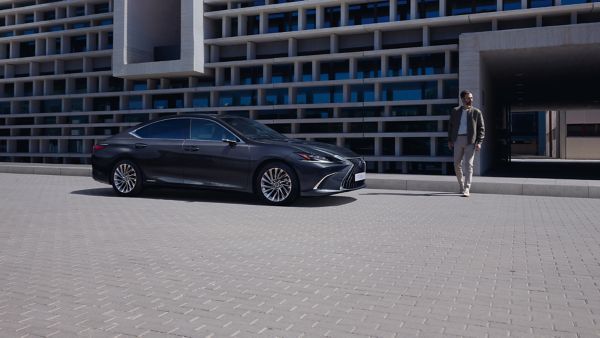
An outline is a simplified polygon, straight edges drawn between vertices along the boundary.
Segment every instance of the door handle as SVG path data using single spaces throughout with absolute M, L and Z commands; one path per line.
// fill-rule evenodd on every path
M 147 147 L 147 144 L 141 143 L 136 143 L 135 146 L 136 149 L 142 149 Z
M 186 151 L 194 151 L 194 152 L 199 150 L 199 146 L 185 146 L 184 149 Z

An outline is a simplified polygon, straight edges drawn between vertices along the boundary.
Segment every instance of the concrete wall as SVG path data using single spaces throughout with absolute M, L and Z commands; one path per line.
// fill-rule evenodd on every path
M 566 137 L 566 159 L 576 159 L 599 160 L 600 158 L 600 138 L 588 137 Z
M 127 63 L 133 63 L 150 62 L 154 61 L 153 53 L 155 47 L 160 46 L 175 45 L 180 49 L 181 21 L 181 0 L 126 0 L 127 13 L 126 30 L 127 38 L 126 55 Z
M 205 59 L 204 32 L 205 20 L 204 22 L 203 0 L 115 0 L 114 13 L 114 43 L 112 63 L 113 75 L 117 77 L 134 78 L 190 76 L 202 75 L 204 71 Z M 153 47 L 178 44 L 180 51 L 180 59 L 154 62 Z
M 483 108 L 485 118 L 487 123 L 486 128 L 490 132 L 493 128 L 490 122 L 494 121 L 494 110 L 490 111 L 489 106 L 493 104 L 494 99 L 486 97 L 494 95 L 481 54 L 483 52 L 496 52 L 519 49 L 524 50 L 536 48 L 567 46 L 580 46 L 600 44 L 600 37 L 597 33 L 600 28 L 600 23 L 550 27 L 541 27 L 522 29 L 461 34 L 459 38 L 459 89 L 470 89 L 474 94 L 474 105 Z M 493 151 L 488 152 L 483 151 L 480 158 L 476 160 L 474 171 L 475 175 L 481 175 L 494 164 L 495 155 Z M 484 147 L 490 149 L 494 136 L 489 132 L 484 143 Z M 513 15 L 507 12 L 506 16 Z

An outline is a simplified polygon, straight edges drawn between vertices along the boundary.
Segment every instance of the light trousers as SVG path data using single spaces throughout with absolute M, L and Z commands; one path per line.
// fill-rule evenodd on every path
M 454 143 L 454 167 L 457 179 L 461 190 L 470 189 L 473 172 L 473 167 L 475 151 L 475 144 L 468 144 L 467 136 L 463 135 L 459 135 Z

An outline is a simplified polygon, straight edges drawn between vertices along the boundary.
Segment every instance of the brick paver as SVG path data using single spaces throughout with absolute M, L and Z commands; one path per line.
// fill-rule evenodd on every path
M 377 190 L 363 190 L 326 198 L 302 199 L 292 207 L 261 206 L 245 195 L 195 191 L 152 190 L 137 198 L 114 197 L 110 188 L 83 177 L 0 174 L 0 337 L 43 336 L 142 337 L 355 336 L 400 337 L 412 336 L 525 337 L 555 336 L 574 337 L 600 336 L 600 200 L 588 199 L 474 194 L 470 199 L 448 194 Z

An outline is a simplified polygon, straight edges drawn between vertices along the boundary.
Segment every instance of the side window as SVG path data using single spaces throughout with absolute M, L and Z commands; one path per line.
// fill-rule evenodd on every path
M 191 128 L 191 139 L 196 140 L 202 140 L 221 141 L 224 139 L 233 140 L 237 140 L 237 137 L 220 125 L 212 121 L 203 119 L 192 119 Z
M 153 139 L 188 139 L 189 135 L 189 119 L 171 119 L 158 122 L 151 124 L 140 129 L 135 132 L 139 137 Z

